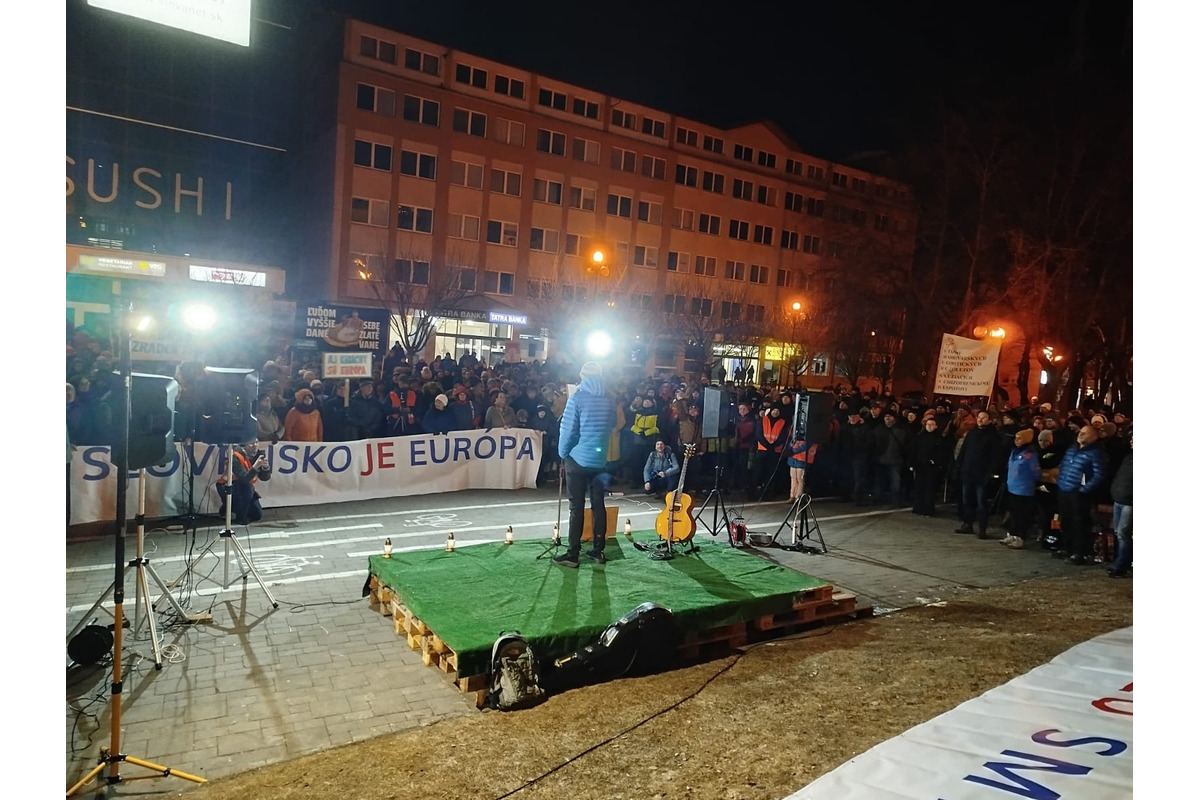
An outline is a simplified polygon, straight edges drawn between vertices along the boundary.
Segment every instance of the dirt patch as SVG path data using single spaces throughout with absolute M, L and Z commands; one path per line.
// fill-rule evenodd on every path
M 531 710 L 513 713 L 490 712 L 353 744 L 224 779 L 183 793 L 196 800 L 284 800 L 319 797 L 354 800 L 426 797 L 449 798 L 570 798 L 574 800 L 669 798 L 720 800 L 784 797 L 868 748 L 1038 666 L 1077 643 L 1133 623 L 1132 582 L 1108 579 L 1101 569 L 1087 569 L 1075 575 L 974 592 L 945 605 L 916 608 L 753 646 L 738 655 L 648 677 L 615 681 L 564 693 Z

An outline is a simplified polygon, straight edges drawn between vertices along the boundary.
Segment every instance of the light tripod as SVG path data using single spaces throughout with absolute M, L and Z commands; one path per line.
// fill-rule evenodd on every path
M 245 581 L 248 575 L 252 575 L 274 608 L 278 608 L 278 603 L 263 580 L 232 529 L 232 510 L 234 502 L 234 487 L 232 471 L 232 465 L 234 457 L 233 444 L 228 445 L 224 482 L 224 486 L 228 489 L 225 499 L 224 527 L 217 538 L 212 539 L 187 565 L 183 573 L 167 586 L 167 595 L 191 572 L 199 561 L 211 552 L 218 541 L 224 541 L 224 582 L 220 588 L 227 589 L 232 585 L 229 568 L 231 557 L 231 546 L 236 550 L 242 570 L 241 574 L 232 579 Z
M 565 464 L 560 467 L 559 474 L 559 488 L 557 512 L 557 516 L 552 538 L 550 544 L 537 556 L 535 560 L 539 560 L 548 555 L 555 554 L 562 543 L 561 536 L 561 513 L 565 472 Z
M 125 566 L 123 575 L 127 575 L 131 569 L 136 570 L 134 629 L 134 636 L 138 636 L 144 618 L 148 626 L 156 670 L 162 670 L 163 663 L 161 643 L 157 633 L 155 616 L 152 610 L 147 575 L 151 577 L 168 600 L 181 621 L 189 623 L 208 622 L 213 618 L 207 613 L 189 614 L 169 591 L 167 586 L 151 565 L 150 560 L 144 555 L 145 507 L 145 469 L 138 469 L 138 496 L 136 557 Z M 116 586 L 114 581 L 67 636 L 68 642 L 78 633 L 115 590 Z
M 695 519 L 705 526 L 709 533 L 714 536 L 718 536 L 718 531 L 724 529 L 729 536 L 732 545 L 733 541 L 728 512 L 723 497 L 720 485 L 723 469 L 719 464 L 715 469 L 714 485 L 695 514 Z M 712 523 L 711 526 L 704 517 L 704 513 L 711 503 Z M 723 521 L 723 528 L 718 528 L 718 521 Z
M 769 546 L 776 546 L 784 550 L 814 554 L 823 554 L 828 552 L 819 524 L 811 509 L 812 497 L 804 492 L 791 505 L 783 521 L 773 536 Z M 778 536 L 790 522 L 792 529 L 792 540 L 790 545 L 775 545 Z M 812 541 L 812 531 L 816 532 L 820 547 L 802 544 L 805 540 Z

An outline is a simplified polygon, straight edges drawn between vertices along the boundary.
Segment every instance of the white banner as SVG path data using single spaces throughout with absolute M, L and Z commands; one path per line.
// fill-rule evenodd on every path
M 996 374 L 1001 343 L 1000 339 L 990 337 L 980 340 L 956 336 L 946 333 L 943 338 L 936 375 L 934 391 L 935 395 L 990 396 Z
M 876 746 L 830 772 L 791 796 L 787 800 L 994 800 L 1001 798 L 1127 800 L 1133 796 L 1133 627 L 1106 634 L 1076 646 L 1042 666 Z
M 425 435 L 331 443 L 282 442 L 265 448 L 272 467 L 272 478 L 255 485 L 265 508 L 449 492 L 470 489 L 534 489 L 542 455 L 542 432 L 525 429 L 493 429 L 457 432 L 449 435 Z M 146 516 L 151 519 L 187 514 L 189 483 L 193 494 L 193 510 L 203 514 L 215 513 L 221 504 L 215 489 L 216 478 L 224 474 L 228 447 L 197 443 L 191 456 L 183 445 L 176 445 L 176 456 L 168 465 L 146 468 Z M 116 519 L 117 475 L 110 462 L 108 447 L 78 447 L 72 457 L 71 524 Z M 138 472 L 130 472 L 127 499 L 128 517 L 133 518 L 137 512 Z

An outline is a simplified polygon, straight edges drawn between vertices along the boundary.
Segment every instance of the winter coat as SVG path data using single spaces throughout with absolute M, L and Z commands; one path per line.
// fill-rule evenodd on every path
M 1007 480 L 1007 489 L 1009 494 L 1025 497 L 1033 497 L 1041 476 L 1041 469 L 1035 444 L 1030 443 L 1018 448 L 1013 448 L 1008 457 Z
M 422 430 L 428 434 L 446 434 L 453 431 L 458 430 L 456 414 L 449 408 L 437 409 L 435 405 L 430 407 L 422 419 Z
M 477 416 L 475 403 L 470 398 L 465 401 L 461 401 L 455 400 L 450 406 L 450 410 L 454 414 L 456 430 L 472 430 L 475 426 L 475 420 Z
M 820 445 L 818 444 L 807 444 L 804 439 L 793 440 L 789 450 L 788 466 L 791 468 L 806 469 L 813 462 L 817 455 Z
M 1003 440 L 1000 433 L 991 425 L 971 429 L 963 438 L 958 460 L 959 474 L 963 483 L 974 484 L 984 483 L 1003 468 L 1004 460 Z
M 379 401 L 374 394 L 368 397 L 363 396 L 360 392 L 352 395 L 346 417 L 349 438 L 353 440 L 369 439 L 378 436 L 383 422 L 384 410 Z
M 261 441 L 274 443 L 286 438 L 285 425 L 273 408 L 265 411 L 260 408 L 257 411 L 257 438 Z
M 736 449 L 744 451 L 754 450 L 756 430 L 759 419 L 752 414 L 744 417 L 740 415 L 736 416 L 734 420 L 734 425 L 736 445 Z
M 704 455 L 707 451 L 707 440 L 701 437 L 702 425 L 700 418 L 694 419 L 686 417 L 679 422 L 679 444 L 681 452 L 685 445 L 696 444 L 695 455 Z
M 605 395 L 602 379 L 593 376 L 583 379 L 575 393 L 568 399 L 560 423 L 560 433 L 558 447 L 559 457 L 565 460 L 569 455 L 579 466 L 594 469 L 603 469 L 607 463 L 608 437 L 616 421 L 615 413 L 612 400 Z
M 1133 481 L 1132 477 L 1133 463 L 1133 455 L 1131 450 L 1122 460 L 1114 475 L 1110 488 L 1111 495 L 1114 502 L 1123 505 L 1132 506 Z
M 334 396 L 328 399 L 322 405 L 319 412 L 322 418 L 323 440 L 327 442 L 340 442 L 349 440 L 349 434 L 347 418 L 348 409 L 341 397 Z
M 634 421 L 632 426 L 631 431 L 635 436 L 643 438 L 653 438 L 659 436 L 658 418 L 658 414 L 653 406 L 649 409 L 643 408 L 635 413 Z
M 1096 442 L 1082 448 L 1077 444 L 1071 446 L 1064 455 L 1060 465 L 1057 486 L 1060 491 L 1069 492 L 1077 491 L 1087 495 L 1096 494 L 1104 484 L 1107 470 L 1106 458 L 1102 448 Z
M 869 459 L 874 451 L 875 443 L 873 433 L 873 429 L 864 422 L 857 424 L 850 424 L 843 430 L 843 434 L 846 438 L 846 446 L 852 458 L 861 459 Z
M 509 406 L 502 406 L 493 405 L 487 410 L 484 420 L 484 427 L 489 429 L 492 428 L 509 428 L 517 426 L 516 412 Z
M 319 442 L 323 441 L 323 422 L 318 409 L 315 404 L 304 410 L 297 406 L 289 410 L 284 421 L 284 431 L 283 440 L 290 441 Z
M 933 467 L 944 468 L 948 460 L 948 441 L 939 432 L 922 430 L 913 440 L 912 455 L 912 465 L 917 468 Z
M 900 467 L 905 465 L 907 461 L 907 448 L 909 440 L 909 430 L 898 423 L 893 424 L 890 428 L 886 423 L 876 427 L 873 432 L 874 442 L 874 449 L 877 463 L 891 467 Z
M 671 448 L 664 448 L 664 452 L 660 455 L 656 449 L 649 454 L 643 470 L 643 479 L 646 484 L 660 472 L 664 472 L 668 479 L 679 473 L 681 468 Z

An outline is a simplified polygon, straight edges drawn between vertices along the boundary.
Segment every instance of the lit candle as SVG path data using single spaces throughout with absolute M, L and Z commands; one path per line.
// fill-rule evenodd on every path
M 393 548 L 391 539 L 389 537 L 385 539 L 384 545 L 384 549 L 383 554 L 385 558 L 390 558 Z
M 631 520 L 627 519 L 624 525 L 624 533 L 626 537 L 630 537 L 632 532 Z
M 560 536 L 559 525 L 556 523 L 553 529 L 553 541 L 556 545 L 561 542 Z
M 447 552 L 453 552 L 455 548 L 455 538 L 453 532 L 449 532 L 446 542 L 446 548 Z
M 505 533 L 505 543 L 509 544 L 513 543 L 514 537 L 513 528 L 512 526 L 508 526 Z

